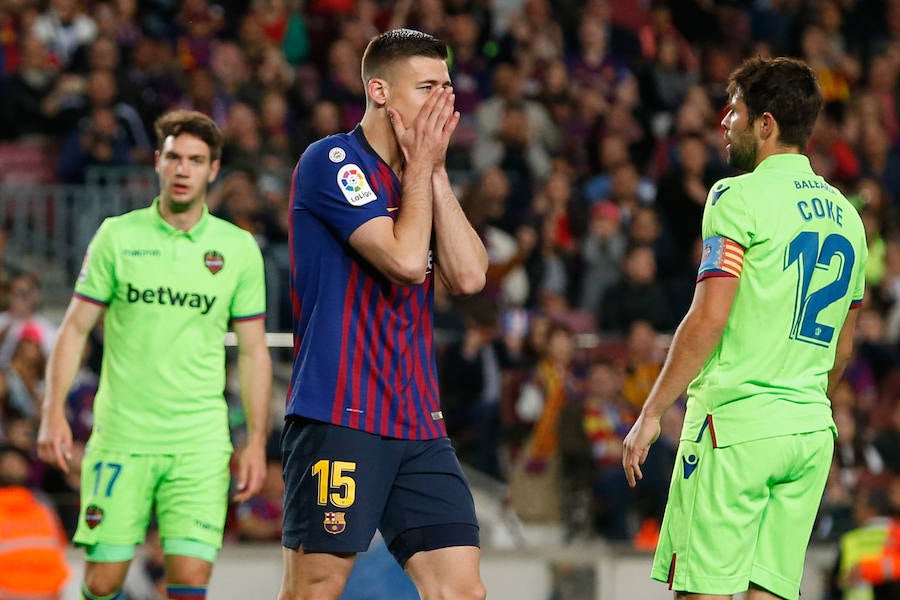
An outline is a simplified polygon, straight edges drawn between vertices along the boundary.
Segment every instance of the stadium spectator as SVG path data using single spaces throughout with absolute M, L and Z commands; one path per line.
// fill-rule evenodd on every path
M 537 243 L 537 233 L 527 225 L 518 226 L 515 237 L 500 227 L 502 219 L 508 214 L 507 201 L 510 190 L 509 181 L 504 171 L 498 168 L 485 170 L 479 178 L 468 185 L 461 200 L 462 205 L 468 219 L 485 245 L 489 261 L 484 292 L 498 304 L 504 306 L 522 306 L 529 296 L 529 282 L 524 266 L 529 259 Z
M 619 280 L 608 288 L 604 295 L 600 312 L 597 316 L 602 328 L 607 331 L 625 333 L 636 320 L 646 320 L 659 330 L 669 330 L 672 325 L 672 316 L 667 295 L 661 284 L 656 277 L 656 260 L 652 248 L 648 246 L 636 246 L 627 251 L 622 262 L 622 274 Z
M 77 129 L 66 138 L 59 155 L 58 173 L 61 180 L 67 183 L 84 183 L 89 170 L 96 167 L 120 167 L 132 164 L 131 160 L 133 147 L 125 132 L 120 126 L 112 109 L 108 107 L 95 107 L 90 110 L 89 116 L 81 121 Z
M 103 51 L 106 56 L 111 53 L 122 54 L 126 62 L 135 46 L 142 37 L 142 31 L 137 22 L 138 8 L 138 0 L 115 0 L 104 2 L 99 2 L 94 7 L 93 15 L 98 29 L 98 39 L 105 38 L 114 43 Z M 119 64 L 117 68 L 125 65 Z
M 74 61 L 77 53 L 87 47 L 97 35 L 97 26 L 93 19 L 82 11 L 81 3 L 77 0 L 51 0 L 47 11 L 41 15 L 35 20 L 32 30 L 39 39 L 46 44 L 56 64 L 63 68 L 67 67 Z
M 38 276 L 30 271 L 14 275 L 10 283 L 10 301 L 9 308 L 0 314 L 0 369 L 5 369 L 9 366 L 14 352 L 22 338 L 23 332 L 28 328 L 29 334 L 38 340 L 44 355 L 49 355 L 56 333 L 57 328 L 53 321 L 40 313 L 41 297 Z
M 178 108 L 197 111 L 210 116 L 220 128 L 226 128 L 228 121 L 229 110 L 233 100 L 225 91 L 215 79 L 210 71 L 204 68 L 198 68 L 187 73 L 188 81 L 184 96 L 178 103 Z
M 574 338 L 570 331 L 559 325 L 551 325 L 547 334 L 546 348 L 523 385 L 515 407 L 517 417 L 530 431 L 516 454 L 510 473 L 510 493 L 513 505 L 520 518 L 525 521 L 558 523 L 562 520 L 561 499 L 563 494 L 558 447 L 559 437 L 559 419 L 564 407 L 577 396 L 577 385 L 573 369 L 574 351 Z
M 85 77 L 85 94 L 71 99 L 56 117 L 62 134 L 84 129 L 85 125 L 82 121 L 91 117 L 95 109 L 109 109 L 113 111 L 116 122 L 117 135 L 127 143 L 130 154 L 130 160 L 140 163 L 149 163 L 152 153 L 152 146 L 140 116 L 135 108 L 121 99 L 115 74 L 111 70 L 93 69 Z
M 620 166 L 631 161 L 627 141 L 622 135 L 606 132 L 597 138 L 596 151 L 590 151 L 592 155 L 592 174 L 583 185 L 584 193 L 588 203 L 592 204 L 608 199 L 611 193 L 612 183 L 612 173 Z
M 9 406 L 29 418 L 34 418 L 39 415 L 43 389 L 43 382 L 46 363 L 46 356 L 41 346 L 42 338 L 42 333 L 39 327 L 29 323 L 23 328 L 16 346 L 13 352 L 7 372 L 7 387 Z
M 866 592 L 872 600 L 890 600 L 900 596 L 900 568 L 897 564 L 900 527 L 895 507 L 891 506 L 890 497 L 884 489 L 861 489 L 857 495 L 854 507 L 854 515 L 857 527 L 843 535 L 840 540 L 840 552 L 837 563 L 836 584 L 843 592 L 843 598 L 863 597 Z
M 665 355 L 665 348 L 660 344 L 659 335 L 650 322 L 642 318 L 633 322 L 628 329 L 624 353 L 617 360 L 617 366 L 622 372 L 623 377 L 622 386 L 622 394 L 634 408 L 639 410 L 652 389 L 653 384 L 660 373 Z
M 589 444 L 591 462 L 594 467 L 591 487 L 595 519 L 592 524 L 600 535 L 613 540 L 629 540 L 632 535 L 629 514 L 633 495 L 619 472 L 622 454 L 622 440 L 637 416 L 637 410 L 622 396 L 622 378 L 613 365 L 601 362 L 590 366 L 586 375 L 585 396 L 581 407 L 580 424 Z
M 889 195 L 893 210 L 900 208 L 900 152 L 895 148 L 885 132 L 882 124 L 870 118 L 862 120 L 858 148 L 860 163 L 860 174 L 865 177 L 873 178 L 882 185 Z
M 27 35 L 22 42 L 19 68 L 7 78 L 1 103 L 3 108 L 0 118 L 0 134 L 5 138 L 36 135 L 49 136 L 56 133 L 53 121 L 65 99 L 81 92 L 83 87 L 81 78 L 76 75 L 68 73 L 60 74 L 58 68 L 53 65 L 43 41 L 37 35 Z
M 602 314 L 602 302 L 607 290 L 620 278 L 620 269 L 627 246 L 627 238 L 621 227 L 621 212 L 613 202 L 604 201 L 594 204 L 591 210 L 591 217 L 588 232 L 581 242 L 581 256 L 584 262 L 581 296 L 578 306 L 596 315 Z
M 199 69 L 208 69 L 211 63 L 212 47 L 215 37 L 225 26 L 225 16 L 223 8 L 216 4 L 212 4 L 206 0 L 186 0 L 181 6 L 177 19 L 181 34 L 177 39 L 178 54 L 182 70 L 189 72 Z
M 527 196 L 531 181 L 544 179 L 551 171 L 551 159 L 560 147 L 560 133 L 544 107 L 537 102 L 526 98 L 522 70 L 511 64 L 501 63 L 495 67 L 493 75 L 493 95 L 479 104 L 475 112 L 478 137 L 472 158 L 474 168 L 479 171 L 498 165 L 509 173 L 516 194 L 523 193 Z
M 461 341 L 450 345 L 442 355 L 443 369 L 441 373 L 442 391 L 442 408 L 448 421 L 448 433 L 454 441 L 462 460 L 471 464 L 483 472 L 496 478 L 502 477 L 499 453 L 500 423 L 499 407 L 502 393 L 503 373 L 509 363 L 500 335 L 500 321 L 496 303 L 488 297 L 480 295 L 459 302 L 465 326 Z
M 323 80 L 322 93 L 322 98 L 334 102 L 340 109 L 342 131 L 350 129 L 361 119 L 366 93 L 359 76 L 359 66 L 361 55 L 351 42 L 340 38 L 334 42 L 328 51 L 329 67 Z
M 700 237 L 700 228 L 703 210 L 709 189 L 714 182 L 726 174 L 720 167 L 710 160 L 710 152 L 700 132 L 684 134 L 678 142 L 677 151 L 677 160 L 658 180 L 655 204 L 659 209 L 677 245 L 677 249 L 683 260 L 687 261 L 692 254 L 695 243 Z
M 310 113 L 306 119 L 301 119 L 298 125 L 298 132 L 296 146 L 301 154 L 312 143 L 316 140 L 341 132 L 341 121 L 340 108 L 337 103 L 330 100 L 319 99 L 310 109 Z
M 255 178 L 259 176 L 262 168 L 262 156 L 263 138 L 260 130 L 258 113 L 246 104 L 238 102 L 231 105 L 228 111 L 227 122 L 223 131 L 224 142 L 222 152 L 222 164 L 226 172 L 237 171 L 243 171 Z
M 71 573 L 65 558 L 66 536 L 52 507 L 27 488 L 28 458 L 18 449 L 8 446 L 0 446 L 0 522 L 4 523 L 0 531 L 0 597 L 26 600 L 61 600 L 64 585 Z
M 606 101 L 611 104 L 615 101 L 618 88 L 626 78 L 632 77 L 632 73 L 621 60 L 609 54 L 608 49 L 607 31 L 602 20 L 592 15 L 588 15 L 580 21 L 578 32 L 578 49 L 567 60 L 574 84 L 583 90 L 592 89 L 601 93 Z
M 125 96 L 140 114 L 146 130 L 149 130 L 156 118 L 168 108 L 179 104 L 186 93 L 186 75 L 177 67 L 173 45 L 164 39 L 156 39 L 146 36 L 137 41 L 127 68 L 127 86 L 123 89 Z
M 689 259 L 693 244 L 685 255 L 681 254 L 669 231 L 663 228 L 660 216 L 655 206 L 639 205 L 632 212 L 627 231 L 630 246 L 645 246 L 652 249 L 657 267 L 657 278 L 672 295 L 669 284 L 673 280 L 682 281 L 690 276 L 686 273 L 692 273 L 696 265 Z M 678 299 L 673 297 L 670 301 L 670 308 L 677 307 L 682 308 L 681 304 L 676 304 Z M 683 314 L 686 310 L 682 310 L 679 314 Z
M 523 73 L 526 77 L 540 66 L 554 59 L 562 58 L 565 50 L 562 29 L 557 21 L 552 15 L 552 4 L 547 0 L 526 0 L 518 5 L 518 10 L 513 13 L 506 25 L 505 32 L 498 41 L 500 47 L 498 56 L 502 62 L 519 62 Z

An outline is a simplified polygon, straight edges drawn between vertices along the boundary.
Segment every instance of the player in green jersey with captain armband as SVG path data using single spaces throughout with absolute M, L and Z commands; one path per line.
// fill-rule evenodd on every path
M 65 398 L 80 363 L 87 336 L 104 311 L 104 349 L 99 388 L 94 405 L 94 424 L 81 469 L 81 512 L 74 541 L 87 549 L 83 599 L 118 599 L 136 545 L 142 543 L 154 506 L 166 559 L 167 596 L 172 600 L 202 600 L 222 538 L 228 500 L 231 447 L 225 399 L 224 336 L 231 322 L 238 340 L 238 366 L 248 426 L 248 443 L 240 457 L 236 501 L 246 500 L 261 488 L 265 470 L 265 444 L 271 395 L 271 364 L 264 331 L 265 296 L 263 263 L 258 245 L 249 233 L 210 214 L 205 203 L 207 187 L 219 173 L 222 135 L 213 121 L 201 113 L 175 110 L 160 117 L 155 124 L 159 144 L 155 159 L 161 193 L 151 206 L 104 220 L 91 243 L 49 361 L 38 445 L 41 459 L 68 472 L 73 437 L 65 415 Z
M 642 477 L 641 467 L 659 431 L 660 417 L 687 387 L 687 409 L 666 509 L 651 576 L 668 583 L 678 599 L 723 599 L 748 590 L 749 600 L 798 599 L 806 549 L 831 464 L 836 431 L 827 394 L 839 380 L 850 355 L 858 307 L 863 297 L 867 247 L 861 219 L 842 194 L 813 172 L 803 153 L 824 100 L 814 73 L 805 63 L 787 58 L 748 59 L 729 77 L 729 109 L 723 120 L 730 164 L 749 173 L 719 181 L 709 192 L 702 221 L 703 255 L 692 305 L 676 332 L 665 365 L 624 444 L 623 466 L 630 485 Z

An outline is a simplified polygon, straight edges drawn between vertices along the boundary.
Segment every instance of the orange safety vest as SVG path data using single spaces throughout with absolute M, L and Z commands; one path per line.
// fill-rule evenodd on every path
M 46 600 L 57 598 L 70 574 L 69 568 L 65 558 L 66 537 L 57 515 L 53 510 L 38 500 L 32 492 L 25 487 L 0 487 L 0 600 Z
M 859 565 L 860 575 L 864 581 L 873 585 L 878 585 L 890 581 L 900 580 L 900 522 L 892 520 L 890 524 L 882 553 L 875 556 L 868 556 L 860 560 Z

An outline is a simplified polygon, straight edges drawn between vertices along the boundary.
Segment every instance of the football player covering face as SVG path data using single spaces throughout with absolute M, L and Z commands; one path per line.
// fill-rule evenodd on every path
M 156 152 L 156 171 L 158 175 L 160 188 L 160 212 L 165 219 L 168 215 L 189 214 L 195 213 L 198 220 L 205 201 L 207 187 L 217 176 L 220 166 L 220 160 L 212 160 L 209 146 L 200 138 L 188 133 L 182 133 L 177 136 L 170 135 L 165 139 L 162 149 Z
M 428 99 L 440 89 L 446 92 L 446 97 L 440 101 L 439 107 L 428 115 L 431 119 L 448 118 L 442 112 L 452 113 L 453 109 L 452 88 L 446 61 L 430 57 L 416 56 L 394 61 L 386 70 L 385 77 L 381 81 L 385 112 L 390 120 L 392 112 L 400 117 L 393 123 L 395 132 L 398 137 L 406 135 Z

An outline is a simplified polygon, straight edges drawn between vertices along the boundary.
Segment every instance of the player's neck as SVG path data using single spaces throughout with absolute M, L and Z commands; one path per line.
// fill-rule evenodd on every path
M 205 204 L 205 197 L 195 200 L 188 209 L 183 211 L 174 211 L 167 200 L 161 197 L 158 206 L 160 215 L 164 221 L 173 227 L 186 232 L 199 222 L 202 217 Z
M 773 143 L 769 143 L 768 141 L 760 145 L 754 168 L 758 166 L 768 157 L 778 154 L 801 154 L 800 150 L 795 146 L 790 146 Z
M 400 176 L 403 166 L 403 156 L 392 127 L 385 114 L 380 111 L 371 112 L 367 111 L 361 122 L 362 131 L 371 147 L 387 165 Z

